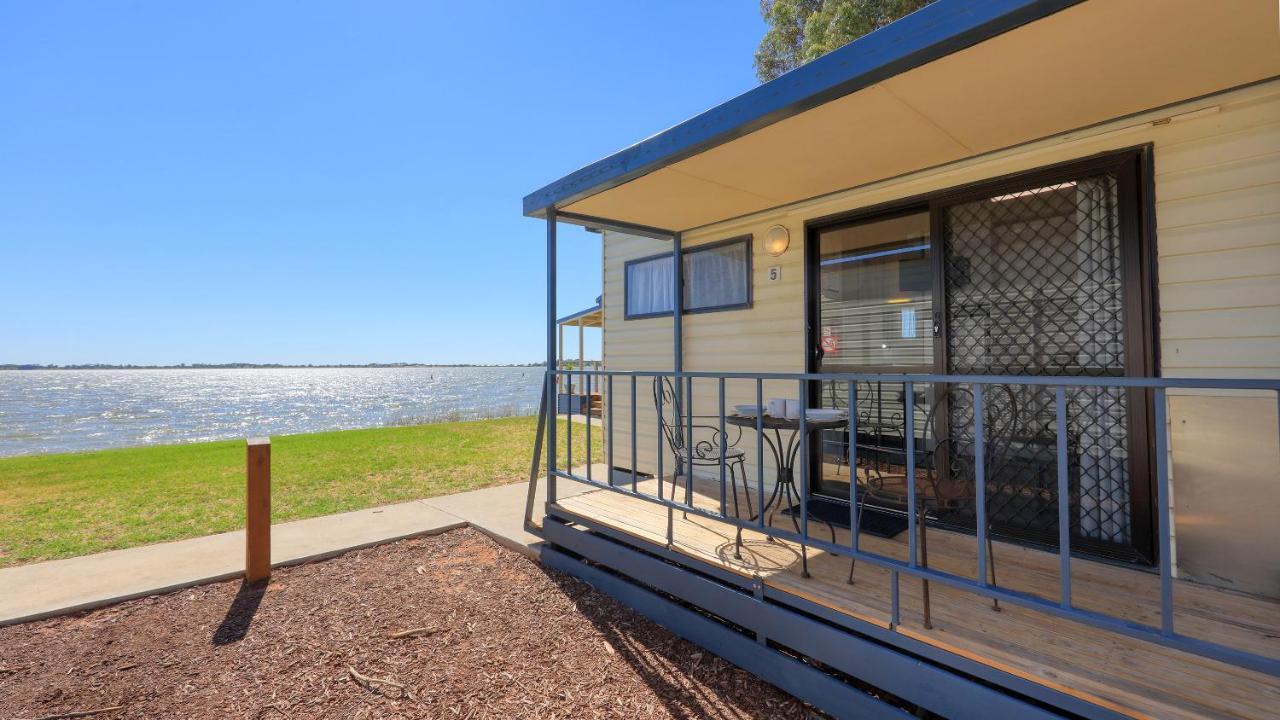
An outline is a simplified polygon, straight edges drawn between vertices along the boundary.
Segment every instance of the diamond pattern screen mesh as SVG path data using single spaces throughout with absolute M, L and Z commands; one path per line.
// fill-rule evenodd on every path
M 1118 179 L 1110 173 L 948 206 L 943 211 L 943 238 L 947 371 L 952 374 L 1059 376 L 1117 376 L 1125 374 L 1124 316 Z M 1055 397 L 1053 388 L 1010 385 L 988 389 L 985 424 L 990 445 L 987 469 L 988 516 L 996 529 L 1056 538 L 1058 524 Z M 1127 444 L 1129 418 L 1124 389 L 1074 388 L 1067 392 L 1069 503 L 1073 537 L 1122 546 L 1131 543 L 1131 490 Z M 948 390 L 945 416 L 954 447 L 973 447 L 973 394 Z M 972 502 L 953 511 L 953 521 L 973 525 Z M 973 477 L 972 461 L 954 460 L 952 475 Z

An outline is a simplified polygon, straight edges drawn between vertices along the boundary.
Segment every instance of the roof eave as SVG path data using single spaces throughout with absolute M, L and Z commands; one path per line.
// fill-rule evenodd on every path
M 603 309 L 601 304 L 598 300 L 595 305 L 572 313 L 563 317 L 557 319 L 557 324 L 564 324 L 599 312 Z
M 549 207 L 563 207 L 787 118 L 1077 4 L 1084 0 L 941 0 L 675 126 L 576 171 L 524 197 L 524 215 L 541 218 Z

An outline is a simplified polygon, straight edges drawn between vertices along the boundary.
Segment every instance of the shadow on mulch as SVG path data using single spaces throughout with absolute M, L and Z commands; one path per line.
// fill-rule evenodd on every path
M 724 710 L 708 715 L 708 708 L 732 708 L 744 688 L 732 686 L 744 675 L 758 685 L 756 689 L 782 693 L 764 680 L 749 675 L 707 651 L 697 650 L 693 668 L 683 668 L 691 659 L 680 651 L 687 651 L 688 645 L 681 641 L 672 644 L 656 642 L 650 633 L 635 633 L 635 624 L 652 622 L 628 608 L 619 614 L 617 604 L 590 602 L 600 597 L 592 588 L 585 594 L 581 588 L 590 586 L 571 576 L 548 571 L 539 564 L 540 569 L 558 589 L 573 601 L 579 613 L 601 633 L 620 659 L 627 663 L 659 699 L 666 710 L 676 718 L 719 718 L 733 720 L 752 716 Z M 683 684 L 674 682 L 672 667 L 684 670 L 690 682 Z M 813 708 L 807 708 L 809 718 L 827 717 Z M 661 667 L 655 660 L 670 663 L 670 667 Z
M 231 644 L 242 640 L 247 636 L 248 630 L 266 592 L 268 581 L 261 581 L 252 583 L 242 582 L 225 616 L 213 635 L 212 644 L 219 646 Z

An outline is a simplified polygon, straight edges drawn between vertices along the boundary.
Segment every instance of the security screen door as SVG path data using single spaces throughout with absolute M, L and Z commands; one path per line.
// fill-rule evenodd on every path
M 839 372 L 934 372 L 954 375 L 1147 376 L 1152 365 L 1149 276 L 1141 233 L 1140 153 L 1128 153 L 1023 176 L 929 199 L 896 215 L 815 228 L 816 252 L 811 254 L 811 328 L 816 370 Z M 1129 561 L 1153 560 L 1148 399 L 1143 391 L 1102 388 L 1068 388 L 1067 446 L 1073 548 Z M 987 512 L 996 534 L 1054 546 L 1058 532 L 1054 389 L 1011 384 L 987 390 Z M 957 384 L 918 387 L 911 403 L 918 442 L 927 445 L 945 436 L 950 453 L 938 456 L 939 470 L 963 487 L 973 487 L 973 414 L 970 388 Z M 902 443 L 906 403 L 901 386 L 866 383 L 857 387 L 858 443 L 868 459 L 889 462 L 902 454 L 875 450 Z M 849 473 L 831 460 L 847 449 L 848 433 L 823 437 L 816 494 L 848 499 Z M 975 515 L 971 492 L 967 500 L 951 501 L 932 518 L 936 524 L 973 529 Z M 838 383 L 821 390 L 823 404 L 847 408 L 847 391 Z

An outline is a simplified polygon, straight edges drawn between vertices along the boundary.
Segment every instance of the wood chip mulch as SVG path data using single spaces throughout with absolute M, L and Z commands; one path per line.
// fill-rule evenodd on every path
M 326 561 L 277 571 L 266 588 L 226 582 L 155 596 L 77 615 L 0 628 L 0 718 L 53 718 L 88 717 L 97 720 L 124 718 L 604 718 L 804 718 L 813 714 L 803 703 L 672 634 L 571 577 L 550 571 L 469 528 L 354 552 Z

